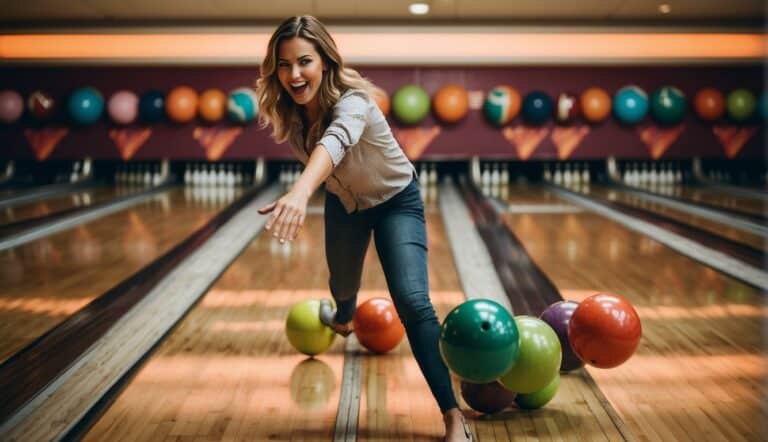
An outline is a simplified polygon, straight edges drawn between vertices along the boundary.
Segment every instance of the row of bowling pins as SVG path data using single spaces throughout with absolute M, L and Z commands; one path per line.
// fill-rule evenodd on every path
M 281 165 L 278 182 L 285 187 L 290 187 L 298 180 L 303 170 L 303 166 L 299 164 L 295 164 L 293 165 Z
M 419 173 L 419 182 L 422 187 L 427 186 L 434 186 L 438 181 L 438 175 L 437 168 L 435 163 L 427 163 L 421 162 L 418 167 Z
M 223 164 L 198 164 L 186 165 L 183 177 L 184 184 L 188 186 L 199 187 L 234 187 L 242 185 L 248 181 L 248 177 L 244 173 L 241 165 Z
M 199 204 L 203 207 L 209 207 L 214 208 L 229 204 L 233 202 L 240 195 L 242 190 L 235 186 L 184 186 L 184 193 L 186 200 L 194 203 Z
M 550 169 L 549 164 L 545 164 L 542 177 L 545 182 L 551 182 L 557 185 L 588 184 L 591 182 L 591 174 L 588 163 L 584 163 L 582 167 L 576 164 L 565 163 L 562 167 L 559 163 L 555 164 L 554 171 Z
M 118 166 L 115 173 L 114 178 L 115 183 L 119 185 L 133 185 L 156 186 L 163 182 L 162 166 L 158 165 L 133 164 L 129 165 Z
M 65 172 L 57 176 L 57 182 L 66 182 L 75 183 L 81 181 L 90 177 L 92 172 L 92 162 L 90 158 L 87 158 L 81 162 L 82 161 L 75 161 L 72 166 L 72 168 L 69 173 Z
M 481 166 L 480 181 L 481 187 L 492 187 L 502 185 L 506 186 L 509 182 L 510 179 L 509 170 L 506 163 L 483 163 Z
M 678 167 L 671 164 L 643 163 L 639 166 L 635 163 L 632 163 L 623 170 L 622 181 L 627 185 L 680 184 L 683 180 L 683 176 L 682 172 Z

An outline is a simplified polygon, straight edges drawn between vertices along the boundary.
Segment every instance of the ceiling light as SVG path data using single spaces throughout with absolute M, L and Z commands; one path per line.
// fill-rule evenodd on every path
M 669 14 L 671 11 L 671 7 L 669 4 L 663 3 L 665 4 L 660 4 L 658 7 L 659 12 L 663 14 Z
M 429 11 L 429 4 L 425 3 L 413 3 L 409 5 L 409 10 L 411 14 L 416 15 L 423 15 L 428 13 Z

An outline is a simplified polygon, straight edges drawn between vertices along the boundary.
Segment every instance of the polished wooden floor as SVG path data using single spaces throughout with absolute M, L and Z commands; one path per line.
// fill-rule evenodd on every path
M 224 205 L 225 201 L 199 202 L 182 189 L 175 189 L 163 193 L 141 204 L 59 233 L 4 251 L 0 251 L 0 346 L 0 362 L 53 327 L 101 294 L 163 254 L 201 226 Z
M 762 236 L 739 229 L 732 226 L 713 221 L 703 217 L 685 212 L 615 189 L 598 185 L 591 185 L 585 193 L 632 206 L 656 213 L 672 219 L 752 247 L 761 250 L 765 248 L 766 239 Z
M 552 279 L 565 298 L 577 300 L 599 291 L 614 291 L 634 303 L 643 321 L 644 339 L 636 355 L 623 366 L 609 370 L 587 369 L 636 440 L 764 440 L 766 415 L 760 405 L 766 396 L 766 362 L 763 329 L 768 313 L 761 293 L 591 212 L 564 213 L 509 213 L 504 219 L 542 270 Z M 342 338 L 326 353 L 310 360 L 295 352 L 284 337 L 284 318 L 292 304 L 302 299 L 328 297 L 321 214 L 310 214 L 303 234 L 288 248 L 266 235 L 259 235 L 154 352 L 85 436 L 87 440 L 203 441 L 226 440 L 331 440 L 341 385 L 344 356 Z M 77 228 L 0 254 L 0 344 L 3 359 L 112 286 L 167 250 L 215 213 L 222 203 L 196 201 L 189 192 L 176 191 L 161 199 L 123 211 Z M 388 355 L 363 354 L 358 440 L 440 440 L 443 434 L 441 417 L 406 341 Z M 622 434 L 581 373 L 565 374 L 559 393 L 546 408 L 528 413 L 513 408 L 489 418 L 467 410 L 475 436 L 482 441 L 533 440 L 622 440 Z M 433 193 L 428 212 L 430 294 L 440 319 L 465 298 Z M 373 246 L 367 256 L 360 299 L 389 295 Z M 510 204 L 550 206 L 569 204 L 539 187 L 512 186 L 508 192 Z

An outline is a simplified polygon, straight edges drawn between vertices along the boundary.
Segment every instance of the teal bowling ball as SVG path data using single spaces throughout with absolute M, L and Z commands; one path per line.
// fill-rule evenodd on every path
M 457 375 L 464 380 L 477 383 L 489 383 L 505 373 L 515 364 L 519 352 L 520 338 L 514 318 L 503 306 L 494 301 L 486 299 L 474 299 L 465 302 L 454 308 L 446 317 L 442 325 L 439 343 L 440 352 L 447 366 Z
M 621 122 L 625 124 L 635 124 L 641 121 L 646 115 L 649 109 L 649 100 L 646 92 L 637 86 L 626 86 L 617 91 L 613 100 L 613 108 L 616 118 Z
M 227 103 L 227 112 L 229 119 L 237 123 L 246 123 L 255 119 L 258 115 L 258 99 L 255 93 L 252 89 L 245 87 L 234 89 L 230 92 Z
M 397 90 L 392 98 L 392 111 L 397 119 L 401 122 L 408 125 L 417 124 L 426 117 L 430 110 L 430 99 L 428 94 L 419 85 L 406 85 Z
M 85 125 L 94 123 L 100 119 L 105 107 L 104 99 L 101 93 L 93 87 L 83 87 L 73 91 L 69 98 L 67 107 L 69 114 L 73 121 L 79 124 Z
M 686 112 L 686 99 L 684 93 L 678 88 L 671 86 L 664 86 L 655 91 L 651 98 L 651 113 L 654 119 L 659 123 L 665 125 L 673 125 L 681 122 Z
M 734 90 L 727 95 L 726 106 L 729 117 L 734 121 L 739 122 L 744 122 L 751 118 L 757 106 L 757 101 L 753 93 L 747 89 L 742 88 Z
M 515 88 L 508 86 L 496 86 L 488 92 L 483 105 L 483 112 L 488 121 L 492 124 L 500 127 L 507 124 L 519 114 L 522 100 L 519 93 Z
M 502 385 L 509 390 L 519 393 L 532 393 L 546 387 L 558 373 L 561 365 L 562 353 L 560 342 L 556 332 L 545 322 L 541 319 L 529 316 L 516 316 L 515 320 L 520 336 L 520 342 L 519 355 L 514 365 L 498 379 Z

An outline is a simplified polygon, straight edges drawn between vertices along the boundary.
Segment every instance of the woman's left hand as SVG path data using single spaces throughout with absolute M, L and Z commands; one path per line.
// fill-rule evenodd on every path
M 264 229 L 273 231 L 273 236 L 279 238 L 281 243 L 287 240 L 292 241 L 297 236 L 304 224 L 308 201 L 309 198 L 300 192 L 295 190 L 291 190 L 279 199 L 259 209 L 258 212 L 263 215 L 271 212 L 272 213 Z

